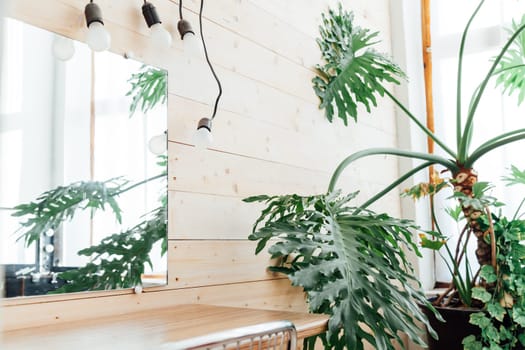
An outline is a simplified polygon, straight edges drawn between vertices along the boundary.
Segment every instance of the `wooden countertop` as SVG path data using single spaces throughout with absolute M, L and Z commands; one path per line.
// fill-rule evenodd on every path
M 61 349 L 86 350 L 124 349 L 129 350 L 155 349 L 165 343 L 225 330 L 240 327 L 278 320 L 289 320 L 296 325 L 298 340 L 307 337 L 324 332 L 327 326 L 328 316 L 284 311 L 277 311 L 192 304 L 174 306 L 165 308 L 96 319 L 73 322 L 69 324 L 48 326 L 5 332 L 3 336 L 4 345 L 0 349 L 32 350 Z

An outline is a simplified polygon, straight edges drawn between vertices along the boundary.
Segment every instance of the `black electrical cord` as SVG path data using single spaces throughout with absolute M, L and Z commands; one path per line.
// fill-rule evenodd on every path
M 211 119 L 212 121 L 215 117 L 218 109 L 218 104 L 222 94 L 222 87 L 219 79 L 213 67 L 211 62 L 210 62 L 204 37 L 203 33 L 202 16 L 203 10 L 204 0 L 201 0 L 200 4 L 199 17 L 199 24 L 201 39 L 203 47 L 206 60 L 209 67 L 217 83 L 219 92 L 216 99 L 214 106 L 213 113 Z
M 182 8 L 182 0 L 179 0 L 179 17 L 181 21 L 183 19 Z

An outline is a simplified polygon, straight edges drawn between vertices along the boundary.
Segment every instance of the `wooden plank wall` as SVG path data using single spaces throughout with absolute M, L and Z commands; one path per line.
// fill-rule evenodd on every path
M 181 44 L 176 33 L 178 2 L 173 0 L 152 0 L 175 40 L 173 49 L 161 52 L 150 47 L 147 28 L 140 12 L 141 0 L 98 0 L 113 39 L 111 51 L 121 54 L 132 51 L 139 60 L 167 69 L 169 73 L 169 229 L 169 286 L 147 290 L 142 295 L 135 295 L 130 290 L 21 299 L 4 301 L 5 328 L 13 329 L 63 322 L 184 303 L 205 303 L 271 309 L 306 310 L 303 294 L 282 276 L 268 273 L 265 268 L 270 262 L 267 255 L 254 256 L 254 244 L 246 239 L 262 206 L 242 203 L 241 199 L 250 195 L 295 193 L 313 194 L 325 191 L 332 171 L 345 156 L 364 147 L 396 145 L 396 137 L 393 105 L 385 101 L 370 115 L 363 113 L 359 124 L 345 128 L 340 122 L 329 124 L 321 112 L 310 82 L 320 55 L 315 41 L 322 12 L 336 0 L 209 0 L 205 2 L 204 25 L 210 56 L 223 83 L 224 93 L 213 129 L 214 143 L 211 150 L 198 152 L 192 145 L 192 134 L 199 118 L 210 115 L 217 87 L 204 63 L 189 63 L 183 58 Z M 15 0 L 13 17 L 82 41 L 85 35 L 83 9 L 88 0 Z M 349 191 L 360 189 L 364 195 L 372 194 L 390 181 L 397 173 L 397 161 L 389 158 L 376 158 L 360 162 L 345 174 L 341 187 Z M 381 30 L 384 50 L 390 52 L 389 0 L 348 2 L 360 24 Z M 185 17 L 197 28 L 198 0 L 185 0 Z M 386 203 L 377 208 L 399 213 L 398 193 L 393 193 Z

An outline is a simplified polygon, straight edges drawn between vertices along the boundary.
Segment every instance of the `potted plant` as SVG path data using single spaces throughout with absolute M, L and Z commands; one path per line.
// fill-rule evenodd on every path
M 510 36 L 466 106 L 458 93 L 456 120 L 457 130 L 456 150 L 448 145 L 418 120 L 388 89 L 390 83 L 399 84 L 405 74 L 388 57 L 372 49 L 378 34 L 354 25 L 352 15 L 340 6 L 338 10 L 331 10 L 324 16 L 318 41 L 325 63 L 317 66 L 317 75 L 312 82 L 328 121 L 339 116 L 347 125 L 349 116 L 357 121 L 358 104 L 369 110 L 378 103 L 378 96 L 389 97 L 419 129 L 439 146 L 447 156 L 394 148 L 375 148 L 363 150 L 350 155 L 335 169 L 326 194 L 304 197 L 296 195 L 250 197 L 247 202 L 264 201 L 267 205 L 256 222 L 250 239 L 258 241 L 257 253 L 270 243 L 269 251 L 272 256 L 282 258 L 280 265 L 271 269 L 287 274 L 294 285 L 302 286 L 307 294 L 310 311 L 331 314 L 327 334 L 322 337 L 325 347 L 363 349 L 365 341 L 378 349 L 394 349 L 393 340 L 400 342 L 399 332 L 405 333 L 418 344 L 423 344 L 413 319 L 426 323 L 432 337 L 436 335 L 417 305 L 422 305 L 434 312 L 434 306 L 427 301 L 416 280 L 405 254 L 406 247 L 419 254 L 413 235 L 414 230 L 422 230 L 409 221 L 370 211 L 368 207 L 403 182 L 422 170 L 434 165 L 442 167 L 450 178 L 416 186 L 406 192 L 411 195 L 432 194 L 450 185 L 458 202 L 457 217 L 465 220 L 466 226 L 458 250 L 451 257 L 452 283 L 447 293 L 439 298 L 436 303 L 457 301 L 457 305 L 467 305 L 478 310 L 469 318 L 471 323 L 482 328 L 481 335 L 471 335 L 463 341 L 466 349 L 516 349 L 525 344 L 523 332 L 525 312 L 522 316 L 524 284 L 522 273 L 524 250 L 518 240 L 525 234 L 524 222 L 516 216 L 510 220 L 490 212 L 490 207 L 499 203 L 488 194 L 489 184 L 477 181 L 478 176 L 474 169 L 475 163 L 489 152 L 502 146 L 525 139 L 525 129 L 514 130 L 493 137 L 474 150 L 470 150 L 476 112 L 489 82 L 494 79 L 509 92 L 519 91 L 520 103 L 525 97 L 525 16 L 520 23 L 514 23 Z M 349 204 L 356 194 L 344 195 L 337 189 L 337 182 L 342 172 L 356 160 L 373 155 L 391 155 L 422 160 L 420 165 L 404 174 L 383 190 L 361 204 Z M 464 240 L 477 239 L 476 253 L 480 266 L 480 273 L 461 268 L 467 246 Z M 436 249 L 448 249 L 444 243 L 449 234 L 435 229 L 422 237 L 423 246 Z M 481 1 L 468 22 L 460 44 L 457 88 L 460 92 L 465 41 L 470 25 L 485 1 Z M 515 168 L 510 182 L 521 183 L 525 175 Z M 469 107 L 464 117 L 461 112 L 463 107 Z

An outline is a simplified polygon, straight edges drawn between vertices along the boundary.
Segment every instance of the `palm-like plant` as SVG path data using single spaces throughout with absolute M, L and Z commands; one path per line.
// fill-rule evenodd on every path
M 404 316 L 409 312 L 417 319 L 425 320 L 414 306 L 414 299 L 425 304 L 420 292 L 410 284 L 410 267 L 404 257 L 393 252 L 405 244 L 418 251 L 412 242 L 409 231 L 411 224 L 367 211 L 368 207 L 404 181 L 423 169 L 438 164 L 450 172 L 455 193 L 467 223 L 465 237 L 475 236 L 478 240 L 476 255 L 481 267 L 495 265 L 494 244 L 494 232 L 486 228 L 492 216 L 486 214 L 485 207 L 492 202 L 485 194 L 488 185 L 477 182 L 477 175 L 473 168 L 477 160 L 492 151 L 507 144 L 525 139 L 525 129 L 514 130 L 489 139 L 474 150 L 470 150 L 476 111 L 490 80 L 494 79 L 509 93 L 518 92 L 520 103 L 525 96 L 525 17 L 518 23 L 514 23 L 510 37 L 494 60 L 489 70 L 472 96 L 464 117 L 462 113 L 464 107 L 461 99 L 463 59 L 466 39 L 470 26 L 483 4 L 481 0 L 467 24 L 460 43 L 457 83 L 456 134 L 456 147 L 450 147 L 424 125 L 388 89 L 390 83 L 399 84 L 405 74 L 387 57 L 372 49 L 377 34 L 353 25 L 353 15 L 339 7 L 338 11 L 330 10 L 323 20 L 318 41 L 326 64 L 317 66 L 318 76 L 313 79 L 314 89 L 329 122 L 338 117 L 347 125 L 349 116 L 356 120 L 360 103 L 368 111 L 377 104 L 377 97 L 387 95 L 420 130 L 440 147 L 446 156 L 393 148 L 375 148 L 363 150 L 350 155 L 337 167 L 331 179 L 326 195 L 315 197 L 255 197 L 247 200 L 264 200 L 269 204 L 255 225 L 251 239 L 259 240 L 258 252 L 273 236 L 282 239 L 273 242 L 270 252 L 275 256 L 285 256 L 289 265 L 283 270 L 295 284 L 302 285 L 308 295 L 312 311 L 332 314 L 325 345 L 338 348 L 363 349 L 363 341 L 372 343 L 377 349 L 394 349 L 389 340 L 395 339 L 395 331 L 404 331 L 414 340 L 419 341 L 417 334 Z M 348 199 L 334 200 L 338 180 L 344 170 L 356 160 L 375 155 L 390 155 L 421 160 L 421 164 L 401 176 L 384 189 L 360 205 L 351 209 L 345 205 Z M 463 303 L 471 304 L 472 284 L 462 285 L 461 278 L 455 278 L 450 293 L 459 295 Z M 401 284 L 399 289 L 390 285 L 387 292 L 383 283 L 394 280 Z M 429 186 L 434 192 L 445 186 L 440 183 Z M 380 309 L 378 313 L 368 314 L 370 306 Z M 357 323 L 365 323 L 373 332 L 369 333 Z M 396 260 L 402 262 L 402 267 L 388 263 Z M 365 315 L 360 320 L 355 320 L 356 315 Z M 370 288 L 381 293 L 369 293 Z M 466 276 L 475 279 L 478 274 Z
M 471 151 L 470 146 L 474 129 L 474 119 L 479 104 L 490 80 L 495 78 L 510 93 L 517 91 L 521 102 L 525 93 L 525 51 L 525 15 L 520 23 L 514 23 L 510 37 L 494 60 L 489 70 L 472 96 L 467 111 L 466 118 L 463 123 L 461 91 L 463 58 L 466 38 L 470 26 L 483 4 L 482 0 L 470 18 L 462 36 L 459 53 L 457 84 L 456 131 L 456 152 L 447 146 L 438 136 L 423 125 L 419 121 L 408 109 L 383 86 L 383 82 L 396 82 L 394 74 L 402 78 L 395 65 L 385 68 L 384 58 L 375 64 L 367 64 L 367 69 L 346 69 L 346 65 L 325 80 L 321 77 L 314 78 L 314 86 L 321 100 L 321 106 L 332 103 L 332 99 L 338 100 L 347 94 L 363 101 L 373 100 L 375 94 L 385 94 L 415 123 L 417 127 L 435 142 L 450 158 L 432 154 L 389 148 L 367 149 L 350 155 L 336 169 L 329 185 L 329 192 L 334 190 L 341 173 L 352 163 L 361 158 L 381 154 L 385 154 L 422 160 L 426 162 L 403 175 L 384 190 L 368 200 L 361 207 L 366 208 L 400 183 L 423 169 L 435 164 L 443 166 L 451 173 L 454 190 L 462 205 L 462 210 L 470 228 L 478 240 L 476 253 L 479 265 L 495 264 L 490 243 L 486 242 L 487 232 L 481 229 L 478 219 L 485 214 L 480 207 L 472 206 L 472 201 L 465 200 L 474 197 L 478 175 L 474 170 L 475 162 L 488 153 L 507 144 L 525 139 L 525 129 L 515 130 L 493 137 Z M 370 40 L 376 35 L 364 35 L 365 30 L 353 27 L 350 20 L 341 20 L 348 17 L 340 8 L 339 13 L 331 12 L 330 19 L 325 18 L 324 25 L 332 31 L 345 33 L 340 41 L 330 41 L 329 47 L 322 47 L 324 60 L 331 61 L 335 51 L 345 58 L 339 58 L 339 62 L 351 62 L 347 65 L 358 65 L 362 61 L 372 60 L 378 55 L 371 49 L 361 50 L 371 45 Z M 363 81 L 363 76 L 374 70 L 372 76 L 378 77 L 364 89 L 360 84 L 352 84 L 354 80 Z M 319 68 L 320 73 L 332 69 L 329 62 L 324 66 Z M 346 24 L 344 28 L 335 29 L 334 23 Z M 328 37 L 326 31 L 321 31 L 324 42 Z M 357 46 L 348 46 L 354 42 L 355 38 L 359 38 Z M 327 108 L 326 114 L 333 113 Z M 352 112 L 352 116 L 356 118 L 357 114 Z M 367 108 L 369 104 L 362 102 Z M 367 60 L 361 58 L 368 56 Z M 352 75 L 351 79 L 346 75 Z

